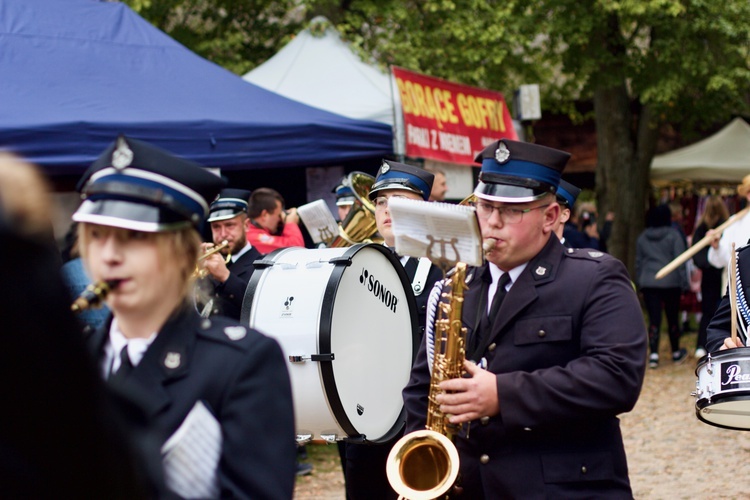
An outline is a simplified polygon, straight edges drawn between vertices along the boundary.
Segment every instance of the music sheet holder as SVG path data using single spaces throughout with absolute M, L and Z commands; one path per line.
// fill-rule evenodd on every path
M 398 254 L 414 257 L 427 257 L 445 273 L 459 261 L 472 266 L 479 266 L 483 264 L 482 238 L 474 207 L 393 197 L 387 201 L 391 217 L 396 249 Z

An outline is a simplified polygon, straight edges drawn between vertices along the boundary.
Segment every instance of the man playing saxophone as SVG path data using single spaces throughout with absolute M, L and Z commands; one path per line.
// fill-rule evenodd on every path
M 589 249 L 565 249 L 553 232 L 561 210 L 554 195 L 569 154 L 538 145 L 502 140 L 489 145 L 475 160 L 482 163 L 475 204 L 486 252 L 486 265 L 467 271 L 461 322 L 467 330 L 465 377 L 444 381 L 436 402 L 452 424 L 465 424 L 454 440 L 460 459 L 460 476 L 452 493 L 462 493 L 464 498 L 563 498 L 582 496 L 631 499 L 626 458 L 617 415 L 633 409 L 641 388 L 645 368 L 646 336 L 640 307 L 623 264 L 607 254 Z M 425 427 L 430 376 L 426 345 L 422 345 L 404 395 L 407 417 L 406 433 Z

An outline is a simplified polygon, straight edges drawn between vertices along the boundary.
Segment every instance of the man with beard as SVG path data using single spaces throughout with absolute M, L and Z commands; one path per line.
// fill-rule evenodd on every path
M 251 223 L 247 212 L 251 191 L 227 188 L 221 191 L 217 199 L 211 203 L 207 221 L 210 225 L 213 243 L 205 243 L 201 246 L 204 254 L 226 241 L 228 246 L 210 255 L 201 261 L 201 267 L 208 272 L 206 278 L 199 280 L 197 287 L 199 310 L 203 316 L 219 314 L 239 320 L 245 290 L 254 269 L 253 262 L 261 257 L 261 253 L 247 242 L 246 233 Z M 201 296 L 209 298 L 203 303 Z

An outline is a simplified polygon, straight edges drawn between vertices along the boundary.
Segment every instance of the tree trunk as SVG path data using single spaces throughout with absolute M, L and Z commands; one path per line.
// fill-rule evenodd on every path
M 631 171 L 635 154 L 631 129 L 632 117 L 627 89 L 624 82 L 616 86 L 599 88 L 594 91 L 594 110 L 596 119 L 597 141 L 597 205 L 600 218 L 608 212 L 613 212 L 615 216 L 611 235 L 607 244 L 609 253 L 621 260 L 630 268 L 635 259 L 630 247 L 629 236 L 629 226 L 636 218 L 630 198 L 632 193 L 627 188 L 631 180 Z
M 649 106 L 643 106 L 638 117 L 634 117 L 631 111 L 631 104 L 625 83 L 617 86 L 597 89 L 594 95 L 594 107 L 596 119 L 598 158 L 596 181 L 598 211 L 601 218 L 611 210 L 615 215 L 611 236 L 607 244 L 609 253 L 625 263 L 632 275 L 634 269 L 636 241 L 644 226 L 644 214 L 650 190 L 649 172 L 658 136 L 658 127 L 652 116 L 653 112 Z

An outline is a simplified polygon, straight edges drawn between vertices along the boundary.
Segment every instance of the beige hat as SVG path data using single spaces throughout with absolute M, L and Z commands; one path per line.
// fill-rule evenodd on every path
M 750 175 L 746 175 L 743 179 L 742 183 L 737 187 L 737 191 L 738 195 L 745 197 L 750 191 Z

